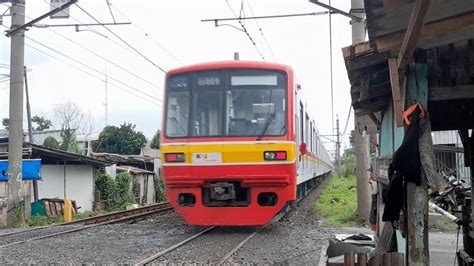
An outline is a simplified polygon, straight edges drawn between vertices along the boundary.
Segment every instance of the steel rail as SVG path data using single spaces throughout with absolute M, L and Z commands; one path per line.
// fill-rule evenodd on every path
M 133 222 L 144 219 L 147 216 L 173 209 L 168 203 L 163 203 L 161 204 L 157 204 L 141 208 L 142 212 L 124 216 L 116 219 L 117 214 L 122 215 L 126 213 L 131 213 L 130 210 L 126 211 L 121 211 L 105 215 L 94 217 L 87 218 L 79 220 L 69 223 L 65 223 L 26 230 L 18 232 L 14 232 L 6 234 L 0 235 L 0 237 L 4 237 L 14 235 L 18 235 L 24 233 L 55 227 L 59 227 L 61 226 L 81 223 L 85 223 L 85 226 L 68 230 L 29 239 L 10 243 L 2 245 L 0 245 L 0 248 L 21 244 L 32 241 L 39 240 L 56 236 L 79 231 L 98 226 L 123 222 L 129 221 L 133 221 Z M 98 220 L 103 218 L 108 218 L 104 221 Z M 149 210 L 144 212 L 143 210 Z
M 172 246 L 149 257 L 135 264 L 135 266 L 141 266 L 145 265 L 170 252 L 182 246 L 196 238 L 218 227 L 219 226 L 213 226 L 202 231 Z
M 230 258 L 244 245 L 256 235 L 259 233 L 268 226 L 277 222 L 282 218 L 289 212 L 283 212 L 278 214 L 269 222 L 269 223 L 258 229 L 243 240 L 227 253 L 218 261 L 217 265 L 222 265 Z

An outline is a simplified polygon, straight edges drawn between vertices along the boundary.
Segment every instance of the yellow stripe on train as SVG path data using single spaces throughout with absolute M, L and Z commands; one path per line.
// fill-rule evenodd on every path
M 226 163 L 269 162 L 264 160 L 264 151 L 286 151 L 287 155 L 286 161 L 290 162 L 296 160 L 295 147 L 295 143 L 248 143 L 242 144 L 238 143 L 226 144 L 228 143 L 214 144 L 204 144 L 200 145 L 195 143 L 191 145 L 186 144 L 176 145 L 171 144 L 161 146 L 162 158 L 165 158 L 165 154 L 170 153 L 185 153 L 185 163 Z

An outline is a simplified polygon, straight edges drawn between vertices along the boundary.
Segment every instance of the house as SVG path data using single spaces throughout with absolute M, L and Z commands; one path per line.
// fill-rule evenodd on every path
M 93 210 L 95 199 L 94 191 L 95 189 L 95 178 L 97 174 L 104 171 L 106 166 L 113 164 L 106 160 L 93 158 L 78 154 L 58 150 L 50 149 L 36 144 L 24 143 L 23 154 L 24 159 L 41 159 L 42 166 L 40 172 L 42 180 L 37 182 L 37 193 L 33 188 L 33 181 L 25 181 L 26 189 L 27 193 L 26 197 L 39 199 L 44 198 L 58 198 L 63 199 L 65 195 L 69 198 L 75 200 L 80 212 Z M 4 160 L 8 159 L 8 139 L 0 139 L 0 160 Z M 7 193 L 5 181 L 0 184 L 0 197 L 5 196 Z M 31 194 L 37 194 L 34 198 Z
M 444 188 L 438 174 L 430 167 L 432 159 L 440 161 L 453 162 L 453 153 L 450 158 L 435 157 L 436 148 L 449 148 L 455 152 L 462 149 L 450 141 L 441 140 L 437 143 L 436 137 L 442 137 L 444 133 L 429 135 L 425 132 L 457 131 L 464 150 L 464 166 L 471 166 L 469 176 L 473 179 L 474 147 L 474 137 L 471 129 L 474 128 L 474 82 L 472 69 L 474 65 L 473 40 L 474 5 L 472 0 L 446 1 L 437 1 L 374 0 L 363 1 L 366 18 L 363 33 L 367 29 L 369 40 L 346 47 L 342 49 L 348 76 L 351 85 L 349 90 L 356 119 L 356 131 L 371 134 L 378 133 L 380 142 L 377 166 L 374 171 L 378 184 L 378 210 L 384 209 L 384 204 L 400 195 L 407 195 L 402 199 L 405 219 L 400 223 L 383 223 L 382 219 L 378 219 L 376 233 L 379 238 L 377 249 L 383 252 L 399 251 L 405 253 L 407 265 L 429 265 L 428 220 L 428 199 L 427 184 L 434 190 Z M 390 197 L 381 196 L 389 185 L 388 168 L 394 156 L 400 157 L 397 152 L 406 136 L 412 140 L 419 141 L 422 148 L 417 151 L 409 151 L 404 154 L 419 155 L 425 163 L 420 178 L 428 183 L 418 187 L 415 183 L 406 182 L 402 192 Z M 468 217 L 474 218 L 474 200 L 469 205 L 465 205 L 463 212 L 472 214 L 462 216 L 464 247 L 458 254 L 460 264 L 466 265 L 474 259 L 474 231 Z M 423 109 L 424 119 L 420 119 L 422 126 L 422 138 L 416 139 L 414 134 L 405 134 L 405 130 L 409 128 L 408 116 L 413 109 Z M 396 235 L 397 249 L 390 245 L 393 235 Z M 379 218 L 383 212 L 377 211 Z

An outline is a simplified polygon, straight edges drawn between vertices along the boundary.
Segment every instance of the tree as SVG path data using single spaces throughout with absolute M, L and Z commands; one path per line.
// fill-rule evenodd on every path
M 84 112 L 75 104 L 69 101 L 68 102 L 59 104 L 54 107 L 53 111 L 56 119 L 61 128 L 61 132 L 60 134 L 62 141 L 60 145 L 60 149 L 66 151 L 80 153 L 80 150 L 76 142 L 76 135 L 82 124 L 85 116 Z
M 10 128 L 9 127 L 9 118 L 3 118 L 2 120 L 2 124 L 5 128 L 6 129 Z
M 161 133 L 159 129 L 158 129 L 155 135 L 153 136 L 151 144 L 151 148 L 154 149 L 160 149 L 160 135 Z
M 145 137 L 142 132 L 135 130 L 135 125 L 125 123 L 119 126 L 121 127 L 113 126 L 108 126 L 104 128 L 102 132 L 101 132 L 97 141 L 93 143 L 93 147 L 94 151 L 101 152 L 115 153 L 124 155 L 129 154 L 139 154 L 141 149 L 147 141 Z
M 32 129 L 38 131 L 43 131 L 51 128 L 52 126 L 52 121 L 41 116 L 36 115 L 34 116 L 33 116 L 31 120 L 32 122 L 37 124 L 37 126 Z
M 43 145 L 44 146 L 51 149 L 58 149 L 60 148 L 60 144 L 54 137 L 50 136 L 44 140 Z

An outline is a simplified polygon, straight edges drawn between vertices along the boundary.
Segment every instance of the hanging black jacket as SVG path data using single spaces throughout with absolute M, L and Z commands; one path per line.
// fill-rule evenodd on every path
M 400 214 L 403 204 L 403 197 L 404 193 L 403 186 L 403 181 L 414 182 L 418 187 L 421 183 L 421 166 L 419 148 L 419 137 L 420 133 L 419 126 L 420 119 L 419 116 L 420 110 L 416 109 L 412 115 L 411 123 L 408 128 L 403 139 L 403 142 L 394 154 L 392 161 L 389 167 L 389 186 L 384 198 L 385 205 L 382 220 L 393 222 L 399 220 Z

